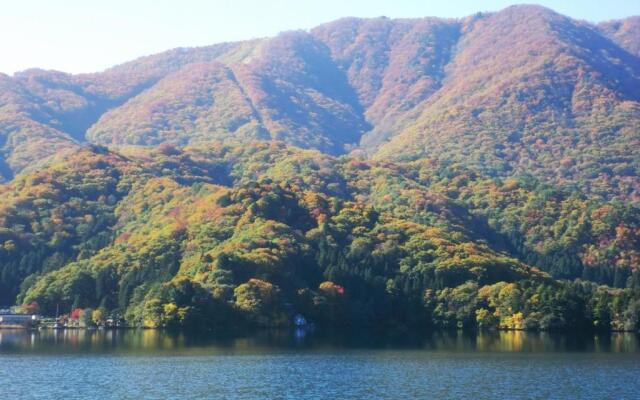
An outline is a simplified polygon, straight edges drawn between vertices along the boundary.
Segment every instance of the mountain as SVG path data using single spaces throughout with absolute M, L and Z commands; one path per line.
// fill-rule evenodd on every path
M 640 65 L 636 17 L 596 25 L 571 19 L 539 6 L 516 6 L 494 13 L 480 13 L 461 19 L 342 19 L 305 31 L 288 32 L 269 38 L 170 51 L 134 60 L 98 73 L 74 75 L 53 71 L 29 70 L 10 76 L 0 75 L 0 207 L 0 304 L 24 304 L 50 315 L 59 304 L 64 309 L 94 309 L 135 326 L 257 327 L 290 325 L 293 312 L 301 312 L 327 329 L 347 326 L 536 329 L 638 330 L 640 324 Z
M 0 93 L 0 179 L 10 180 L 15 173 L 66 148 L 76 148 L 85 141 L 86 131 L 108 110 L 117 107 L 156 83 L 163 76 L 187 64 L 214 57 L 231 47 L 223 44 L 190 51 L 187 56 L 183 50 L 173 50 L 156 56 L 143 58 L 98 74 L 72 75 L 56 71 L 28 70 L 9 77 L 0 73 L 1 88 Z
M 638 156 L 640 61 L 638 53 L 638 17 L 595 25 L 571 19 L 539 6 L 513 6 L 496 13 L 481 13 L 462 19 L 341 19 L 310 30 L 284 33 L 276 37 L 190 49 L 178 49 L 139 59 L 96 74 L 72 75 L 49 71 L 25 71 L 12 77 L 4 76 L 0 110 L 2 154 L 1 171 L 5 178 L 62 148 L 87 141 L 105 145 L 156 145 L 167 142 L 178 145 L 228 138 L 239 140 L 281 140 L 300 147 L 317 149 L 335 155 L 359 150 L 378 158 L 411 159 L 434 156 L 449 162 L 462 162 L 492 176 L 509 176 L 527 173 L 553 184 L 579 188 L 582 192 L 605 198 L 638 199 Z
M 87 132 L 87 138 L 103 144 L 157 144 L 167 141 L 177 144 L 228 137 L 271 139 L 284 140 L 292 144 L 315 148 L 332 154 L 343 153 L 347 144 L 355 145 L 367 126 L 354 93 L 345 78 L 333 63 L 325 46 L 305 32 L 290 32 L 266 41 L 242 44 L 241 48 L 212 59 L 209 63 L 192 64 L 164 77 L 152 87 L 123 105 L 104 114 Z
M 640 59 L 600 35 L 593 26 L 575 21 L 540 7 L 513 7 L 473 22 L 457 44 L 457 55 L 449 64 L 446 82 L 419 110 L 410 124 L 377 151 L 377 156 L 410 159 L 431 156 L 472 165 L 490 175 L 508 175 L 529 173 L 553 183 L 577 186 L 584 192 L 606 197 L 613 195 L 638 198 L 638 159 L 640 96 Z

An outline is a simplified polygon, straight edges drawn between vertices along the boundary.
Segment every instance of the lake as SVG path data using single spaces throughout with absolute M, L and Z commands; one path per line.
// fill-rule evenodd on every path
M 290 332 L 265 332 L 252 338 L 214 338 L 149 330 L 93 331 L 76 330 L 32 332 L 0 330 L 0 391 L 3 399 L 196 399 L 211 398 L 234 399 L 410 399 L 414 398 L 493 399 L 544 399 L 548 398 L 595 399 L 640 399 L 640 339 L 635 334 L 618 334 L 580 337 L 542 333 L 498 332 L 477 334 L 435 333 L 418 338 L 379 339 L 354 335 L 339 338 Z

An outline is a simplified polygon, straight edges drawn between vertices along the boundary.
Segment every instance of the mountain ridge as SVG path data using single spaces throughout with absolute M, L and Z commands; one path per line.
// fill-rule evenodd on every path
M 582 161 L 572 153 L 564 154 L 562 141 L 581 141 L 585 130 L 604 137 L 611 147 L 604 152 L 623 160 L 588 173 L 609 176 L 602 184 L 616 196 L 637 198 L 640 182 L 617 171 L 638 170 L 638 159 L 619 144 L 637 143 L 638 104 L 640 60 L 635 52 L 638 17 L 595 25 L 570 19 L 543 7 L 523 5 L 461 18 L 370 19 L 344 18 L 304 31 L 290 31 L 274 37 L 193 48 L 179 48 L 127 62 L 98 73 L 73 75 L 43 70 L 29 70 L 3 77 L 5 95 L 0 102 L 1 170 L 7 181 L 14 173 L 61 148 L 88 141 L 107 145 L 138 144 L 157 145 L 165 141 L 180 144 L 229 137 L 282 141 L 335 154 L 363 150 L 370 155 L 412 157 L 425 154 L 416 147 L 426 144 L 447 157 L 478 165 L 487 173 L 502 175 L 540 169 L 537 175 L 556 183 L 575 185 L 586 178 L 579 170 L 592 168 L 582 164 L 607 163 L 606 156 Z M 517 149 L 507 138 L 536 136 L 527 126 L 550 132 L 556 143 L 542 146 L 544 159 L 537 159 L 529 143 Z M 480 154 L 468 154 L 468 148 L 480 147 L 464 137 L 488 129 L 494 130 L 493 148 Z M 221 83 L 206 81 L 205 63 L 232 73 Z M 579 103 L 555 89 L 564 87 L 568 91 L 580 90 Z M 564 167 L 558 161 L 575 164 L 571 172 L 557 172 Z M 607 193 L 582 185 L 582 190 L 602 196 Z M 490 97 L 505 97 L 506 104 L 490 103 Z M 576 115 L 590 115 L 591 120 L 576 121 Z M 579 145 L 590 151 L 594 145 L 587 141 Z M 539 98 L 558 99 L 545 106 Z M 485 86 L 485 92 L 476 92 L 475 85 Z M 509 72 L 525 68 L 519 76 Z M 482 78 L 483 68 L 491 79 Z M 463 142 L 467 150 L 456 147 Z

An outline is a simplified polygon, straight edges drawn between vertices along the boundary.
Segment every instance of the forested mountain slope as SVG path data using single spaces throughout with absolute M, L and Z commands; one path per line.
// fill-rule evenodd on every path
M 461 161 L 490 175 L 507 175 L 529 173 L 556 184 L 577 186 L 581 191 L 607 197 L 614 195 L 637 197 L 640 135 L 640 59 L 620 48 L 598 34 L 592 26 L 577 22 L 542 8 L 512 8 L 476 21 L 458 43 L 456 56 L 449 65 L 446 82 L 426 103 L 409 126 L 378 151 L 377 156 L 382 158 L 413 159 L 431 155 L 447 160 Z
M 1 172 L 6 180 L 32 162 L 85 141 L 109 145 L 171 143 L 181 145 L 215 139 L 276 140 L 333 154 L 343 154 L 361 149 L 377 158 L 417 159 L 425 156 L 460 161 L 488 175 L 505 176 L 529 173 L 552 184 L 578 188 L 582 192 L 606 198 L 638 199 L 640 62 L 637 51 L 637 17 L 595 25 L 571 19 L 539 6 L 514 6 L 496 13 L 479 14 L 458 20 L 427 18 L 393 20 L 386 18 L 365 19 L 345 18 L 310 30 L 284 33 L 276 37 L 190 49 L 178 49 L 136 60 L 99 73 L 75 75 L 46 71 L 32 70 L 1 78 L 0 116 Z
M 374 325 L 495 326 L 538 329 L 591 328 L 634 328 L 638 314 L 640 211 L 636 205 L 596 201 L 549 188 L 531 181 L 487 179 L 463 169 L 441 169 L 427 160 L 405 165 L 334 156 L 274 143 L 255 142 L 249 145 L 212 144 L 181 148 L 163 145 L 156 149 L 126 147 L 116 154 L 98 146 L 60 155 L 44 170 L 23 173 L 2 189 L 3 204 L 0 213 L 0 265 L 2 302 L 37 303 L 43 312 L 51 313 L 56 308 L 101 308 L 104 313 L 122 313 L 131 325 L 204 325 L 216 327 L 246 323 L 271 326 L 289 323 L 291 307 L 327 326 Z M 585 279 L 572 283 L 557 278 Z
M 620 46 L 636 56 L 640 56 L 640 16 L 635 16 L 620 20 L 605 22 L 598 25 L 598 28 L 608 37 Z

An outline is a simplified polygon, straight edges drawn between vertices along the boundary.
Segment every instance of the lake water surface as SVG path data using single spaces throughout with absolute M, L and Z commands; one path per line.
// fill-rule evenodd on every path
M 640 339 L 635 334 L 616 334 L 604 336 L 585 336 L 503 332 L 477 334 L 435 333 L 419 338 L 372 339 L 354 335 L 340 339 L 298 334 L 294 332 L 268 332 L 252 338 L 224 339 L 148 330 L 32 332 L 0 330 L 0 399 L 203 399 L 207 398 L 240 399 L 437 399 L 640 399 Z

